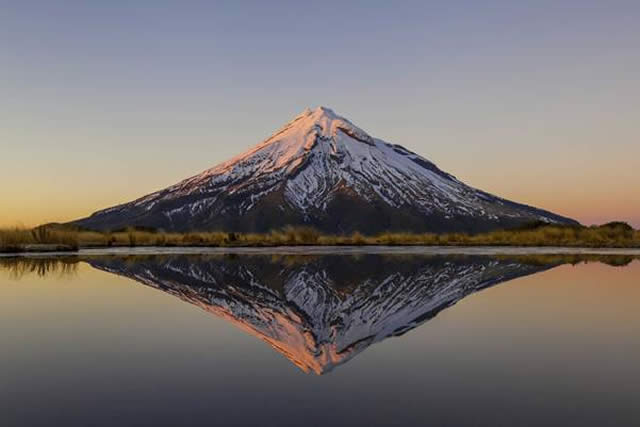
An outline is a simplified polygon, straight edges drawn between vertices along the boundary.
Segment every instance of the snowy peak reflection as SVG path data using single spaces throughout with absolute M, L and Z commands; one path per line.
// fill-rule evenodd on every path
M 276 258 L 264 256 L 173 257 L 129 260 L 115 258 L 90 261 L 91 265 L 99 269 L 128 277 L 168 293 L 225 319 L 266 342 L 306 372 L 322 374 L 349 360 L 372 344 L 409 331 L 471 293 L 507 280 L 546 269 L 546 265 L 525 264 L 517 261 L 475 257 L 471 258 L 415 257 L 365 255 L 360 257 L 342 256 L 301 256 Z

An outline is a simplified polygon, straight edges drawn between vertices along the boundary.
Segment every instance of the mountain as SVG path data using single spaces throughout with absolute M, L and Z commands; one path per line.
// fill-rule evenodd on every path
M 512 227 L 535 221 L 566 224 L 576 224 L 573 220 L 539 209 L 506 200 L 468 186 L 419 155 L 403 147 L 375 138 L 328 108 L 320 107 L 313 110 L 306 110 L 266 140 L 241 155 L 172 186 L 127 203 L 97 212 L 73 224 L 92 229 L 105 230 L 134 226 L 159 228 L 169 231 L 212 230 L 264 232 L 287 225 L 308 225 L 329 233 L 400 231 L 426 232 L 475 232 Z
M 516 259 L 494 259 L 487 257 L 442 257 L 361 255 L 303 256 L 275 257 L 262 255 L 242 256 L 191 256 L 145 258 L 94 258 L 87 261 L 95 268 L 130 278 L 179 298 L 231 323 L 268 344 L 305 372 L 323 374 L 348 361 L 371 345 L 393 336 L 399 336 L 422 324 L 465 297 L 477 291 L 515 278 L 545 270 L 558 264 L 529 263 Z

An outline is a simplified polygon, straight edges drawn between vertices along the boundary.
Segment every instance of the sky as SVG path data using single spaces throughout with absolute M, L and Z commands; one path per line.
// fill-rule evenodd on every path
M 489 1 L 324 1 L 320 2 L 258 1 L 0 1 L 0 227 L 73 220 L 112 205 L 125 202 L 192 176 L 253 146 L 309 106 L 326 105 L 376 137 L 408 147 L 474 187 L 574 218 L 587 225 L 622 219 L 640 228 L 640 4 L 637 0 Z

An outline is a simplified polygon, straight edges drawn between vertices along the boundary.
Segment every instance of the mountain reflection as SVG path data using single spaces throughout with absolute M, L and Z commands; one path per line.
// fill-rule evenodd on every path
M 422 324 L 471 293 L 519 277 L 539 272 L 561 264 L 588 261 L 599 261 L 616 266 L 627 265 L 635 256 L 507 256 L 503 257 L 465 256 L 375 255 L 294 255 L 284 256 L 262 255 L 175 255 L 171 256 L 127 256 L 44 258 L 0 258 L 0 269 L 19 279 L 26 275 L 74 274 L 78 262 L 85 261 L 95 268 L 129 278 L 172 295 L 225 319 L 269 344 L 306 372 L 322 374 L 349 360 L 371 345 L 392 336 L 398 336 Z
M 337 256 L 306 256 L 280 257 L 255 256 L 175 257 L 143 260 L 105 259 L 89 261 L 93 267 L 130 278 L 168 293 L 225 319 L 269 344 L 304 371 L 322 374 L 347 361 L 371 345 L 392 336 L 398 336 L 416 327 L 471 293 L 502 282 L 549 268 L 547 264 L 528 264 L 507 259 L 432 257 L 408 257 L 367 255 L 358 257 Z

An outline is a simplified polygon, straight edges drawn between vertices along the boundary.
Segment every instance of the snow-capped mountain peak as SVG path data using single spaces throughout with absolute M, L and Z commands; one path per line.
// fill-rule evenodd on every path
M 333 150 L 337 150 L 336 145 L 330 143 L 339 137 L 338 133 L 341 132 L 365 143 L 373 144 L 373 138 L 344 118 L 337 115 L 329 108 L 320 106 L 312 110 L 308 108 L 264 141 L 245 152 L 205 172 L 206 175 L 218 175 L 226 173 L 234 169 L 249 168 L 260 173 L 273 171 L 284 167 L 289 172 L 293 171 L 304 155 L 312 149 L 318 143 L 330 144 Z M 259 169 L 252 166 L 259 159 Z
M 94 228 L 116 228 L 121 226 L 138 225 L 175 230 L 223 228 L 240 231 L 265 231 L 285 225 L 311 225 L 330 232 L 405 230 L 416 231 L 471 231 L 515 225 L 534 220 L 553 222 L 573 222 L 551 213 L 504 200 L 468 186 L 437 167 L 427 159 L 403 147 L 376 138 L 329 108 L 307 109 L 262 142 L 239 155 L 180 183 L 132 202 L 99 212 L 77 223 Z

